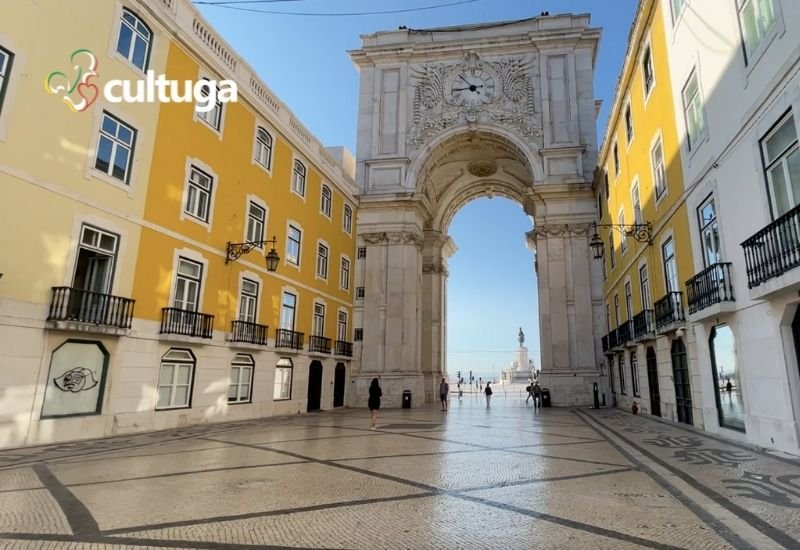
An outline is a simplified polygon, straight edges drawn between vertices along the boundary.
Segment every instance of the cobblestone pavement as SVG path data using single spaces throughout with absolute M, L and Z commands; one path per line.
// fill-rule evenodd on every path
M 179 548 L 323 548 L 400 549 L 545 548 L 549 549 L 706 548 L 800 548 L 800 463 L 711 437 L 695 430 L 613 410 L 535 409 L 523 400 L 495 396 L 490 409 L 475 395 L 453 400 L 447 414 L 435 408 L 382 411 L 378 430 L 370 430 L 367 410 L 352 410 L 188 428 L 180 430 L 0 452 L 0 548 L 38 549 Z

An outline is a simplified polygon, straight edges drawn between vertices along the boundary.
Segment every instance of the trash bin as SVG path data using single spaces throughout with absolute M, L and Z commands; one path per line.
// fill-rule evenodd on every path
M 542 391 L 542 405 L 545 407 L 550 407 L 551 403 L 550 392 L 548 388 L 543 388 Z
M 410 390 L 404 390 L 402 394 L 402 408 L 405 409 L 410 409 L 411 407 L 411 395 L 412 395 Z

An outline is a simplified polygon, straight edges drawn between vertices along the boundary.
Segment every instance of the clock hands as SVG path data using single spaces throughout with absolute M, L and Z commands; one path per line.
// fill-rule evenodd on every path
M 466 88 L 453 88 L 452 91 L 463 91 L 468 90 L 474 92 L 479 93 L 481 92 L 476 89 L 484 87 L 482 85 L 478 86 L 474 85 L 470 85 L 470 87 Z

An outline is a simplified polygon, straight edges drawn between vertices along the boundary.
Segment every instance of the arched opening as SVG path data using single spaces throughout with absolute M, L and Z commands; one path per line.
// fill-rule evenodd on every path
M 655 350 L 652 346 L 648 346 L 646 352 L 647 373 L 650 399 L 650 407 L 651 413 L 655 416 L 661 416 L 661 408 L 658 370 L 657 363 L 657 359 Z
M 333 407 L 335 408 L 344 406 L 346 374 L 346 366 L 340 362 L 335 365 L 333 401 Z
M 309 369 L 307 400 L 307 410 L 308 412 L 320 410 L 321 404 L 321 400 L 323 373 L 323 366 L 321 362 L 317 360 L 313 360 L 310 364 Z
M 681 338 L 673 340 L 671 347 L 671 356 L 675 391 L 676 407 L 676 411 L 679 422 L 693 425 L 692 400 L 691 389 L 686 350 L 685 346 Z

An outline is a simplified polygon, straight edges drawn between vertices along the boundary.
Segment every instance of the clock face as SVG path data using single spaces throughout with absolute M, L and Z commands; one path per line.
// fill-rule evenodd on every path
M 476 106 L 490 101 L 494 98 L 495 84 L 493 77 L 484 71 L 466 71 L 458 73 L 451 85 L 451 91 L 452 95 L 461 105 Z

